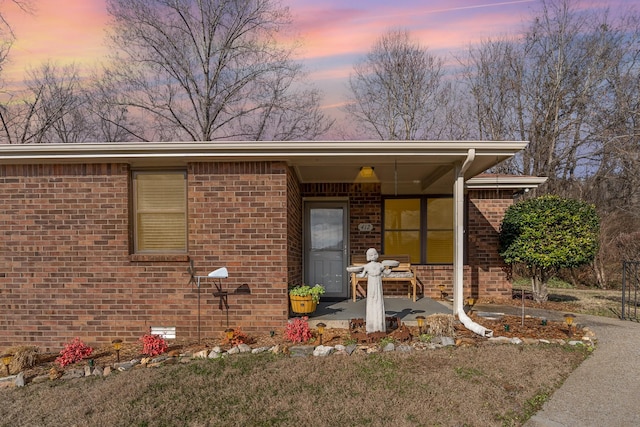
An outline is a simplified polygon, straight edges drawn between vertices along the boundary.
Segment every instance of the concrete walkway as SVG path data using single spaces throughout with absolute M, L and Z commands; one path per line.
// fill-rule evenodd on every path
M 597 339 L 596 351 L 578 367 L 544 405 L 542 409 L 525 424 L 526 427 L 567 427 L 572 426 L 591 427 L 615 427 L 640 426 L 640 324 L 635 322 L 594 316 L 577 315 L 577 323 L 586 326 L 595 332 Z

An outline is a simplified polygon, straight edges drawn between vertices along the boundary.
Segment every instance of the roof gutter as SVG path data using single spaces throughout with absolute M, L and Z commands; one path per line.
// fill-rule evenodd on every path
M 456 167 L 456 177 L 454 183 L 454 202 L 455 200 L 454 213 L 455 222 L 454 231 L 455 240 L 454 251 L 454 281 L 453 285 L 454 307 L 454 315 L 457 314 L 460 321 L 466 328 L 479 335 L 487 337 L 493 336 L 493 331 L 485 328 L 470 319 L 464 311 L 463 298 L 463 292 L 464 244 L 464 175 L 474 161 L 476 154 L 475 149 L 472 148 L 468 150 L 466 158 L 462 164 Z

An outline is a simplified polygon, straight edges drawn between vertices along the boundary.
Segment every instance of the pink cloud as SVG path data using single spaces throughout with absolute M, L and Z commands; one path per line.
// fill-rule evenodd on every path
M 63 7 L 59 2 L 46 1 L 35 3 L 36 9 L 33 15 L 29 15 L 14 9 L 7 10 L 7 18 L 15 32 L 16 40 L 11 51 L 9 68 L 6 70 L 10 77 L 19 78 L 26 68 L 35 67 L 48 60 L 61 64 L 67 64 L 74 62 L 81 64 L 93 63 L 107 52 L 104 46 L 104 32 L 107 21 L 105 6 L 103 0 L 66 0 Z

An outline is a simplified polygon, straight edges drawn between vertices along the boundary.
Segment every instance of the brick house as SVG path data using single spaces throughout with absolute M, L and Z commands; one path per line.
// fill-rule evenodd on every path
M 75 336 L 99 346 L 117 337 L 134 341 L 153 326 L 175 326 L 178 337 L 217 336 L 229 323 L 251 333 L 283 329 L 288 317 L 288 284 L 323 283 L 329 298 L 348 298 L 350 289 L 345 269 L 351 256 L 374 246 L 382 253 L 407 253 L 416 267 L 422 296 L 439 296 L 438 284 L 444 284 L 458 302 L 464 296 L 510 295 L 511 287 L 497 252 L 497 233 L 503 213 L 513 201 L 514 193 L 543 183 L 543 178 L 481 175 L 483 171 L 524 149 L 525 142 L 390 142 L 346 141 L 342 142 L 259 142 L 52 144 L 0 146 L 0 336 L 0 347 L 21 344 L 39 346 L 46 351 L 57 350 Z M 198 291 L 187 270 L 192 262 L 200 276 L 219 267 L 227 267 L 230 276 L 220 282 L 227 295 L 228 310 L 219 309 L 224 300 L 214 294 L 214 284 L 205 280 Z M 403 287 L 388 292 L 405 292 Z

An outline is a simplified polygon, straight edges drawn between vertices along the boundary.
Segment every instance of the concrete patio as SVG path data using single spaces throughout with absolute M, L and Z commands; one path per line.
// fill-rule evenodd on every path
M 452 303 L 448 301 L 438 301 L 425 297 L 413 302 L 411 299 L 399 297 L 385 297 L 384 300 L 386 316 L 396 316 L 408 326 L 417 326 L 416 316 L 422 315 L 426 317 L 432 314 L 441 313 L 452 314 Z M 350 299 L 336 301 L 321 301 L 313 314 L 309 315 L 309 324 L 314 328 L 317 323 L 322 322 L 331 328 L 349 328 L 349 319 L 360 318 L 365 318 L 366 304 L 366 299 L 360 299 L 354 302 Z

